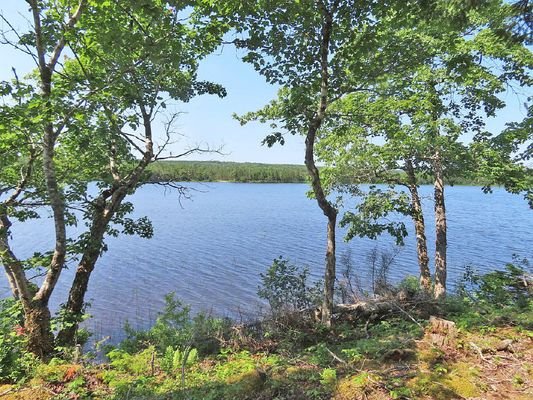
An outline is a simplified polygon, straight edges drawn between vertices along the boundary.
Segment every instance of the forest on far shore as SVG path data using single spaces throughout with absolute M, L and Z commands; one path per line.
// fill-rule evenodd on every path
M 291 164 L 273 164 L 221 161 L 191 161 L 173 160 L 171 161 L 159 161 L 152 164 L 148 167 L 149 175 L 148 180 L 152 182 L 229 182 L 252 183 L 306 183 L 310 179 L 305 165 Z M 470 173 L 463 176 L 456 176 L 448 184 L 459 185 L 485 186 L 488 180 Z M 420 175 L 418 180 L 422 184 L 433 184 L 432 179 L 428 176 Z M 369 179 L 369 183 L 384 184 L 389 182 L 382 179 Z M 401 178 L 405 173 L 401 171 L 396 171 L 397 178 Z M 353 183 L 346 179 L 346 183 Z

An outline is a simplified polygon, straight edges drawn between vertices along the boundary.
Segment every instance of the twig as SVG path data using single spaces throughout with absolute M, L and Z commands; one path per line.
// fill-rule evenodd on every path
M 155 350 L 152 352 L 150 364 L 151 368 L 151 376 L 154 376 L 155 372 L 154 364 L 155 360 Z
M 328 348 L 326 346 L 325 348 L 330 355 L 337 361 L 345 365 L 348 365 L 348 363 L 344 360 L 339 357 Z
M 13 391 L 14 391 L 14 387 L 11 387 L 6 390 L 0 393 L 0 397 L 1 397 Z
M 483 356 L 481 348 L 478 347 L 475 343 L 471 342 L 469 342 L 470 346 L 476 351 L 481 359 L 485 361 L 485 357 Z
M 187 363 L 191 350 L 192 349 L 190 345 L 186 347 L 182 355 L 183 359 L 182 358 L 181 371 L 181 388 L 185 388 L 186 368 Z
M 415 318 L 402 308 L 396 303 L 392 302 L 390 302 L 391 305 L 396 307 L 397 308 L 410 319 L 415 323 L 422 329 L 423 329 L 423 327 Z

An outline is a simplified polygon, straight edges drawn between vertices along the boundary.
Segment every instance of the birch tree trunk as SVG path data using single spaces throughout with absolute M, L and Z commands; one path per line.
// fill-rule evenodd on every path
M 435 264 L 435 275 L 434 298 L 438 300 L 443 299 L 446 295 L 447 260 L 447 228 L 445 204 L 444 189 L 444 183 L 442 163 L 440 153 L 436 151 L 433 164 L 435 177 L 434 188 L 435 213 L 436 231 Z
M 36 298 L 26 277 L 22 263 L 17 258 L 10 247 L 8 239 L 11 223 L 6 214 L 0 215 L 0 259 L 7 273 L 14 297 L 20 300 L 23 308 L 25 321 L 24 320 L 25 333 L 28 339 L 28 350 L 43 360 L 47 360 L 53 352 L 54 348 L 54 339 L 50 324 L 50 313 L 47 302 Z
M 42 157 L 43 161 L 42 166 L 48 198 L 53 214 L 55 238 L 55 245 L 51 261 L 48 266 L 47 273 L 41 286 L 35 294 L 31 293 L 29 289 L 23 291 L 22 287 L 27 284 L 23 269 L 17 270 L 14 255 L 12 261 L 14 275 L 20 295 L 23 300 L 26 333 L 28 338 L 28 349 L 43 360 L 50 358 L 54 349 L 54 338 L 50 324 L 50 312 L 48 306 L 48 302 L 62 271 L 65 262 L 67 247 L 65 212 L 65 202 L 63 193 L 57 181 L 55 162 L 55 148 L 60 131 L 55 131 L 53 123 L 55 119 L 52 103 L 52 77 L 57 64 L 66 44 L 66 33 L 72 29 L 78 21 L 86 4 L 87 0 L 79 0 L 78 6 L 64 26 L 64 33 L 52 49 L 48 61 L 46 39 L 43 34 L 41 21 L 42 17 L 41 3 L 36 0 L 27 0 L 33 19 L 33 28 L 35 36 L 36 61 L 38 66 L 40 90 L 44 106 L 42 112 L 43 116 Z M 33 295 L 31 302 L 23 297 Z
M 427 242 L 425 232 L 425 222 L 415 174 L 414 168 L 411 160 L 407 159 L 405 162 L 408 181 L 408 188 L 411 194 L 412 218 L 414 224 L 417 244 L 417 255 L 420 272 L 420 285 L 423 291 L 427 294 L 431 294 L 431 275 L 429 267 L 429 260 L 427 248 Z

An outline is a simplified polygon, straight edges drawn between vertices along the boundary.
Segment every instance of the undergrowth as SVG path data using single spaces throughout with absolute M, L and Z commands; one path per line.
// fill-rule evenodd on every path
M 264 276 L 260 294 L 272 307 L 272 312 L 260 320 L 242 324 L 205 314 L 191 315 L 190 309 L 172 294 L 166 296 L 166 304 L 151 329 L 139 332 L 126 325 L 126 339 L 117 346 L 107 348 L 107 363 L 97 365 L 88 363 L 74 365 L 57 358 L 48 364 L 39 364 L 24 351 L 24 336 L 20 328 L 20 313 L 15 302 L 6 300 L 0 304 L 1 325 L 0 378 L 4 382 L 19 383 L 18 386 L 0 386 L 0 391 L 19 395 L 28 390 L 28 398 L 103 399 L 402 399 L 420 398 L 445 399 L 476 397 L 490 398 L 490 367 L 497 365 L 501 374 L 508 374 L 499 380 L 510 385 L 516 393 L 526 396 L 533 369 L 526 361 L 511 362 L 508 353 L 520 361 L 533 358 L 530 348 L 521 344 L 531 341 L 531 277 L 527 264 L 513 263 L 503 270 L 480 275 L 469 269 L 456 293 L 448 296 L 446 304 L 428 306 L 414 279 L 408 279 L 387 291 L 393 305 L 389 310 L 368 315 L 339 314 L 332 328 L 328 329 L 316 322 L 313 312 L 316 286 L 308 282 L 307 273 L 280 258 Z M 455 322 L 459 332 L 453 346 L 440 348 L 431 344 L 427 326 L 428 307 L 442 317 Z M 500 351 L 502 339 L 512 344 Z

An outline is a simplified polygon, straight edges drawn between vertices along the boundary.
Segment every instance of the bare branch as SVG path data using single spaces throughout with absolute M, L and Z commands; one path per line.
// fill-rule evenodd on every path
M 198 153 L 214 153 L 223 155 L 222 151 L 217 149 L 195 147 L 178 154 L 174 155 L 164 156 L 160 156 L 155 159 L 156 161 L 163 160 L 175 159 L 183 157 L 191 154 Z
M 2 32 L 2 36 L 4 40 L 4 43 L 9 45 L 20 51 L 31 56 L 35 63 L 38 68 L 39 65 L 38 58 L 27 44 L 23 44 L 23 48 L 18 45 L 7 38 L 5 32 Z M 11 30 L 17 37 L 20 43 L 23 43 L 22 38 L 18 32 L 10 22 L 1 12 L 0 14 L 0 18 L 8 25 Z

